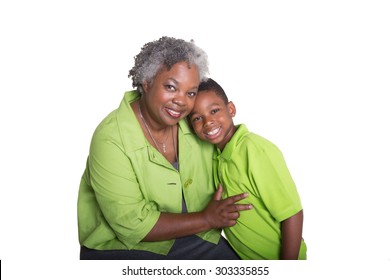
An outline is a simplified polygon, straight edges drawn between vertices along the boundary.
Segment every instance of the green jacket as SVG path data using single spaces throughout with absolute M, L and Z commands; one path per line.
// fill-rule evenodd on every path
M 213 148 L 210 144 L 200 141 L 192 132 L 185 120 L 179 122 L 179 155 L 180 173 L 147 141 L 130 105 L 134 101 L 138 99 L 140 95 L 136 91 L 126 92 L 119 107 L 105 118 L 98 126 L 93 136 L 86 168 L 81 180 L 78 199 L 78 224 L 80 244 L 92 249 L 104 250 L 119 249 L 139 249 L 167 255 L 174 241 L 145 242 L 141 241 L 153 227 L 157 221 L 161 212 L 181 213 L 183 193 L 186 201 L 188 212 L 197 212 L 202 210 L 206 207 L 214 192 L 212 174 L 212 158 Z M 216 230 L 199 233 L 201 238 L 216 244 L 220 237 L 220 231 Z

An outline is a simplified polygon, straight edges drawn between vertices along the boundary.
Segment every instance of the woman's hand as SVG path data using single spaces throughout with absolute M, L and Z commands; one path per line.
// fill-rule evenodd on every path
M 249 210 L 254 207 L 250 204 L 237 204 L 235 203 L 247 197 L 248 195 L 247 193 L 243 193 L 238 195 L 232 196 L 222 200 L 222 192 L 223 190 L 221 185 L 219 185 L 218 189 L 214 195 L 213 199 L 209 203 L 207 207 L 202 211 L 202 215 L 207 222 L 211 228 L 218 228 L 229 227 L 235 225 L 238 218 L 239 218 L 240 214 L 239 212 L 245 210 Z
M 208 205 L 203 211 L 199 212 L 188 213 L 182 214 L 162 212 L 158 220 L 155 225 L 142 241 L 156 241 L 167 240 L 190 235 L 193 234 L 212 229 L 216 229 L 235 225 L 240 211 L 252 209 L 252 205 L 248 204 L 234 204 L 237 202 L 247 197 L 248 193 L 244 193 L 227 198 L 222 200 L 222 188 L 220 185 L 213 198 Z

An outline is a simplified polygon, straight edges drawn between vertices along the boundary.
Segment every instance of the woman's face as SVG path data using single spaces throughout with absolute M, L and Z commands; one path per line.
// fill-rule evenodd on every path
M 175 64 L 168 72 L 165 67 L 158 73 L 152 83 L 144 83 L 143 86 L 144 92 L 142 98 L 142 105 L 146 107 L 145 112 L 148 116 L 150 124 L 156 128 L 169 125 L 174 125 L 189 114 L 193 108 L 200 81 L 197 67 L 192 64 L 190 69 L 185 61 Z

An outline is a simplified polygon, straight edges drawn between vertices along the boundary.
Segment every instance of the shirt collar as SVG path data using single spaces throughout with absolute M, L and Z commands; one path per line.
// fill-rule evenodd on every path
M 214 154 L 214 158 L 221 157 L 227 160 L 229 160 L 231 157 L 236 147 L 247 134 L 250 133 L 247 128 L 244 124 L 238 124 L 240 125 L 236 125 L 236 130 L 234 134 L 228 143 L 227 143 L 222 152 L 219 148 L 215 149 L 218 151 Z

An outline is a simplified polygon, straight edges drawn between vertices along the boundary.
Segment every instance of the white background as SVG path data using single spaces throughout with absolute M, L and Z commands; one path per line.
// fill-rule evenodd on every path
M 316 275 L 317 279 L 333 276 L 373 276 L 377 279 L 389 272 L 390 247 L 389 240 L 390 135 L 389 131 L 390 109 L 390 8 L 386 1 L 216 1 L 208 0 L 186 1 L 1 1 L 0 6 L 0 95 L 1 133 L 0 256 L 4 279 L 21 279 L 29 277 L 45 279 L 77 277 L 81 275 L 104 279 L 120 277 L 121 268 L 129 264 L 106 262 L 104 266 L 79 261 L 76 206 L 79 181 L 84 168 L 92 133 L 102 118 L 119 105 L 125 91 L 131 89 L 131 80 L 126 77 L 133 64 L 133 58 L 145 43 L 165 35 L 194 41 L 209 54 L 211 76 L 222 85 L 237 108 L 236 123 L 246 123 L 249 129 L 273 141 L 282 151 L 298 188 L 305 211 L 304 237 L 308 246 L 308 262 L 293 265 L 282 262 L 265 262 L 273 268 L 273 277 Z M 193 267 L 226 264 L 217 262 L 194 262 Z M 250 264 L 263 266 L 264 262 Z

